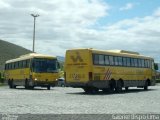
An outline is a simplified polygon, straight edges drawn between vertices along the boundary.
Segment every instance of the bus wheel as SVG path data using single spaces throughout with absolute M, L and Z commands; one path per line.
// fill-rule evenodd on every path
M 91 91 L 92 94 L 94 94 L 98 92 L 100 90 L 97 88 L 92 88 Z
M 145 83 L 144 90 L 148 90 L 148 88 L 149 82 L 147 80 Z
M 28 80 L 25 80 L 25 89 L 29 89 L 29 85 Z
M 97 88 L 93 88 L 87 87 L 82 89 L 86 92 L 84 93 L 87 93 L 94 94 L 98 92 L 100 90 Z
M 109 84 L 109 92 L 112 93 L 113 93 L 116 87 L 116 83 L 114 79 L 112 79 Z
M 118 93 L 122 92 L 122 83 L 119 79 L 119 81 L 117 81 L 117 85 L 115 89 L 117 93 L 118 91 Z
M 110 90 L 106 88 L 104 88 L 101 90 L 105 93 L 108 93 Z
M 10 80 L 9 83 L 9 87 L 12 88 L 16 88 L 16 85 L 14 85 L 14 81 L 12 80 Z
M 125 87 L 125 90 L 128 91 L 128 88 L 130 87 Z
M 50 90 L 50 86 L 51 85 L 47 86 L 47 90 Z
M 84 88 L 82 89 L 86 92 L 84 93 L 89 93 L 90 91 L 90 89 L 88 88 Z
M 9 89 L 10 88 L 12 88 L 11 81 L 12 80 L 8 80 Z
M 109 86 L 109 92 L 112 93 L 114 92 L 115 86 L 116 85 L 112 84 Z

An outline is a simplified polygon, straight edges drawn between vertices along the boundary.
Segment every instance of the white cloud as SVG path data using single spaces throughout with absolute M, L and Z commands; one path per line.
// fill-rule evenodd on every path
M 64 51 L 63 50 L 68 48 L 71 45 L 76 47 L 79 44 L 75 45 L 74 46 L 74 41 L 79 41 L 79 36 L 77 36 L 77 31 L 79 31 L 79 29 L 84 29 L 92 25 L 101 17 L 108 15 L 108 12 L 109 6 L 105 3 L 101 1 L 97 0 L 81 0 L 77 1 L 73 0 L 53 0 L 55 1 L 47 0 L 34 0 L 36 1 L 30 0 L 26 0 L 28 1 L 22 0 L 5 0 L 5 5 L 9 4 L 11 8 L 6 8 L 2 11 L 0 11 L 1 16 L 0 17 L 0 29 L 1 27 L 0 34 L 1 32 L 0 38 L 23 46 L 26 48 L 31 49 L 32 44 L 33 18 L 29 15 L 32 13 L 36 13 L 41 15 L 36 19 L 36 44 L 37 52 L 42 52 L 44 53 L 49 51 L 47 50 L 45 51 L 46 48 L 50 47 L 51 51 L 53 54 L 57 54 L 62 53 L 56 50 L 55 52 L 54 48 L 60 46 L 61 51 L 63 51 L 63 56 L 64 55 Z M 46 44 L 46 40 L 47 41 L 51 44 Z M 1 0 L 2 3 L 4 3 L 4 0 Z M 45 47 L 43 43 L 45 43 Z
M 0 3 L 0 9 L 7 8 L 11 7 L 9 6 L 11 5 L 1 0 Z
M 47 54 L 56 55 L 65 55 L 65 50 L 73 48 L 83 48 L 110 49 L 120 49 L 131 50 L 139 52 L 143 54 L 151 56 L 156 58 L 156 60 L 160 60 L 159 56 L 160 46 L 159 48 L 160 40 L 160 17 L 155 15 L 155 11 L 152 15 L 142 18 L 138 18 L 122 20 L 109 26 L 102 26 L 102 30 L 94 29 L 91 26 L 97 23 L 99 18 L 104 17 L 108 15 L 108 10 L 110 6 L 100 0 L 53 0 L 55 1 L 47 0 L 27 0 L 27 2 L 23 0 L 5 0 L 5 3 L 10 5 L 10 8 L 3 8 L 4 10 L 0 12 L 1 16 L 0 17 L 0 38 L 5 40 L 22 46 L 28 49 L 32 49 L 33 20 L 33 17 L 29 15 L 32 13 L 36 13 L 40 14 L 36 21 L 36 44 L 35 48 L 36 52 Z
M 160 7 L 154 11 L 154 16 L 156 16 L 160 17 Z
M 119 9 L 122 11 L 131 9 L 135 6 L 134 5 L 133 3 L 127 3 L 127 4 Z

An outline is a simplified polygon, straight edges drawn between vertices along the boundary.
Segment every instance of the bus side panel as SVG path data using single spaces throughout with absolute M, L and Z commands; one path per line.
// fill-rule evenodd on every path
M 93 70 L 93 82 L 97 81 L 96 82 L 97 86 L 108 87 L 108 84 L 110 80 L 116 80 L 114 81 L 121 80 L 124 82 L 124 87 L 127 86 L 136 86 L 134 87 L 140 86 L 144 86 L 146 80 L 152 80 L 152 69 L 146 68 L 132 68 L 126 67 L 110 66 L 98 66 L 94 65 Z M 99 81 L 99 86 L 98 84 Z
M 30 69 L 28 68 L 23 68 L 25 69 L 21 69 L 7 70 L 5 72 L 6 80 L 13 80 L 15 85 L 24 85 L 26 79 L 29 79 L 30 71 Z

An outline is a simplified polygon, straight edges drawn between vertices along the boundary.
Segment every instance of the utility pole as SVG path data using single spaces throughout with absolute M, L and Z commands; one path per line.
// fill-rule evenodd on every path
M 35 27 L 36 17 L 40 16 L 37 14 L 32 14 L 30 15 L 34 17 L 34 22 L 33 35 L 33 50 L 31 51 L 35 52 Z

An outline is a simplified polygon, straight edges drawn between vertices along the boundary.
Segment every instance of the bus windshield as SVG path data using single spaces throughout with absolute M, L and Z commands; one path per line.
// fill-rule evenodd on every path
M 34 60 L 33 58 L 32 66 L 33 72 L 42 73 L 48 73 L 57 72 L 57 68 L 58 70 L 57 65 L 57 60 L 55 59 L 49 59 L 39 58 L 35 58 Z

